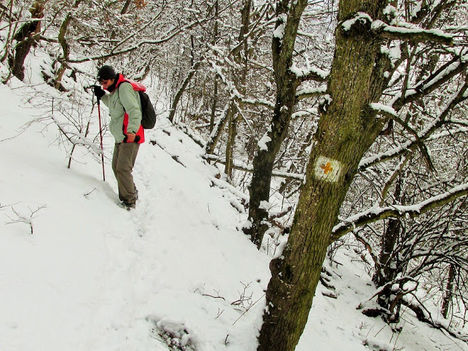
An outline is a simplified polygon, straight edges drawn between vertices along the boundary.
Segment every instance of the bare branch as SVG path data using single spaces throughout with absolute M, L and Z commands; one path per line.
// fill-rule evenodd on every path
M 45 206 L 47 205 L 43 205 L 34 210 L 30 210 L 30 211 L 29 215 L 24 215 L 20 213 L 13 207 L 11 207 L 13 214 L 17 217 L 13 218 L 9 217 L 10 221 L 5 224 L 10 224 L 23 223 L 29 226 L 31 235 L 34 234 L 33 219 L 34 216 L 41 210 L 47 207 Z
M 300 174 L 291 173 L 283 172 L 273 171 L 272 175 L 276 177 L 284 178 L 289 179 L 293 179 L 301 181 L 305 180 L 304 179 L 304 175 Z M 253 167 L 234 161 L 233 166 L 234 169 L 240 170 L 246 172 L 253 172 Z M 226 164 L 225 163 L 224 159 L 212 154 L 207 154 L 203 157 L 211 161 L 214 161 L 222 164 Z
M 112 50 L 109 53 L 96 56 L 76 59 L 71 59 L 67 61 L 70 63 L 81 63 L 89 61 L 93 61 L 106 59 L 111 57 L 129 53 L 147 45 L 160 45 L 169 41 L 181 33 L 185 31 L 193 28 L 202 23 L 211 20 L 208 18 L 201 20 L 197 20 L 176 29 L 172 29 L 159 39 L 153 40 L 144 40 L 134 45 L 127 48 L 116 51 Z
M 358 171 L 361 172 L 369 167 L 381 162 L 397 157 L 411 150 L 420 142 L 427 139 L 437 131 L 441 127 L 446 124 L 451 122 L 447 122 L 447 119 L 451 111 L 460 103 L 468 99 L 466 92 L 468 89 L 468 75 L 465 79 L 465 83 L 455 95 L 450 100 L 434 122 L 419 134 L 419 142 L 417 138 L 407 142 L 391 150 L 389 150 L 383 153 L 362 159 L 359 166 Z M 388 117 L 392 118 L 396 113 L 390 113 L 390 111 L 396 111 L 392 109 L 385 114 Z M 383 113 L 384 108 L 377 108 L 374 104 L 372 107 L 382 113 Z M 465 129 L 461 129 L 462 132 L 467 130 Z M 454 121 L 454 123 L 458 123 L 458 121 Z
M 468 60 L 457 57 L 454 58 L 441 67 L 422 82 L 411 89 L 408 89 L 404 96 L 397 96 L 392 105 L 394 109 L 398 110 L 406 104 L 413 102 L 430 93 L 441 86 L 455 76 L 463 72 L 465 72 L 468 66 Z M 466 83 L 464 88 L 466 91 Z

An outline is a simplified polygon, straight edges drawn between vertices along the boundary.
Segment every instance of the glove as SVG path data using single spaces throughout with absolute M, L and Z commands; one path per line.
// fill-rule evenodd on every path
M 105 94 L 105 91 L 98 85 L 94 85 L 93 87 L 95 96 L 96 96 L 99 101 Z
M 140 136 L 136 135 L 132 133 L 127 134 L 129 135 L 125 135 L 123 142 L 126 143 L 138 143 L 140 140 Z

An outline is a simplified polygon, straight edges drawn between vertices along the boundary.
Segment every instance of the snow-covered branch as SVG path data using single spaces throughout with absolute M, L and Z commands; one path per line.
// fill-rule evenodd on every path
M 408 216 L 411 217 L 416 217 L 436 208 L 446 205 L 446 204 L 455 200 L 460 197 L 468 195 L 468 183 L 464 183 L 451 189 L 444 193 L 430 198 L 418 204 L 406 206 L 397 205 L 380 208 L 373 208 L 350 217 L 337 225 L 333 228 L 332 233 L 331 242 L 352 231 L 356 228 L 384 219 L 391 217 L 395 218 Z
M 418 27 L 413 24 L 409 23 L 400 22 L 398 26 L 394 25 L 390 25 L 380 20 L 373 20 L 370 15 L 364 12 L 358 12 L 354 17 L 345 21 L 341 24 L 341 28 L 346 32 L 351 32 L 355 28 L 367 28 L 376 35 L 386 39 L 419 42 L 424 42 L 428 41 L 435 42 L 439 42 L 450 46 L 453 42 L 453 35 L 437 30 L 429 30 Z
M 274 109 L 274 103 L 264 99 L 254 99 L 240 98 L 237 102 L 241 104 L 241 105 L 245 105 L 260 106 L 265 107 L 272 110 Z
M 394 110 L 392 106 L 385 105 L 377 103 L 371 103 L 370 106 L 373 110 L 388 117 L 392 119 L 394 118 L 398 118 L 399 117 L 397 111 Z
M 269 9 L 268 4 L 265 4 L 254 14 L 258 17 L 255 23 L 251 27 L 248 33 L 246 33 L 244 37 L 230 52 L 231 57 L 238 54 L 244 44 L 252 37 L 259 32 L 265 31 L 266 27 L 270 26 L 274 23 L 275 19 L 269 19 L 268 21 L 264 21 L 264 17 L 265 18 Z
M 296 92 L 296 97 L 300 100 L 312 97 L 320 96 L 326 93 L 326 87 L 321 87 L 317 88 L 307 88 L 301 89 Z
M 292 65 L 294 66 L 290 67 L 290 71 L 295 74 L 295 75 L 301 82 L 305 81 L 312 80 L 319 82 L 324 82 L 328 79 L 329 73 L 329 72 L 320 69 L 316 67 L 301 68 L 297 68 L 299 67 Z
M 388 25 L 381 21 L 374 21 L 372 24 L 372 29 L 377 32 L 378 32 L 381 37 L 386 38 L 393 40 L 404 40 L 414 42 L 424 42 L 428 41 L 435 42 L 439 42 L 450 46 L 453 42 L 453 35 L 445 33 L 440 30 L 428 30 L 412 26 L 396 26 Z

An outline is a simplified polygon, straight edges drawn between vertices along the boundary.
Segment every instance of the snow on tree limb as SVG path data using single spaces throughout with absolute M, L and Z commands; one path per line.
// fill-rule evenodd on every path
M 342 236 L 352 231 L 356 228 L 382 220 L 390 217 L 397 218 L 407 216 L 412 217 L 416 217 L 436 208 L 443 206 L 461 197 L 468 195 L 468 182 L 455 187 L 444 193 L 430 198 L 415 205 L 403 206 L 397 205 L 380 208 L 372 208 L 366 211 L 354 215 L 343 221 L 334 227 L 332 232 L 331 241 L 332 242 L 338 239 Z
M 326 93 L 327 88 L 324 85 L 323 87 L 315 88 L 307 88 L 301 89 L 296 92 L 296 96 L 299 100 L 306 99 L 306 98 L 320 96 Z
M 421 28 L 413 27 L 415 26 L 410 27 L 396 26 L 387 25 L 383 22 L 379 21 L 374 21 L 372 24 L 373 29 L 377 29 L 382 37 L 394 40 L 406 40 L 414 42 L 426 42 L 424 41 L 439 42 L 450 46 L 453 42 L 453 35 L 445 33 L 440 30 L 426 30 Z
M 250 99 L 242 98 L 237 101 L 242 105 L 247 105 L 258 106 L 262 106 L 272 110 L 274 109 L 274 103 L 264 99 Z
M 303 82 L 304 81 L 313 80 L 319 82 L 324 82 L 328 79 L 329 73 L 329 72 L 320 69 L 316 67 L 300 68 L 294 65 L 290 66 L 290 71 L 295 74 L 295 75 L 299 80 Z
M 375 34 L 383 38 L 394 40 L 403 40 L 415 42 L 424 42 L 428 41 L 435 42 L 439 42 L 448 45 L 453 44 L 453 35 L 444 32 L 440 30 L 429 30 L 418 27 L 411 23 L 399 22 L 398 25 L 390 25 L 380 20 L 373 20 L 370 15 L 364 12 L 357 12 L 355 16 L 345 21 L 341 24 L 341 28 L 346 32 L 352 31 L 354 28 L 365 27 L 370 29 Z
M 214 152 L 214 149 L 218 139 L 219 139 L 220 133 L 225 124 L 227 120 L 228 114 L 230 107 L 231 103 L 230 99 L 225 105 L 221 114 L 215 126 L 212 131 L 208 141 L 207 142 L 205 146 L 205 152 L 206 154 L 210 154 Z
M 385 105 L 377 103 L 371 103 L 370 106 L 372 109 L 379 113 L 381 113 L 392 118 L 397 118 L 399 117 L 397 111 L 394 110 L 392 106 Z

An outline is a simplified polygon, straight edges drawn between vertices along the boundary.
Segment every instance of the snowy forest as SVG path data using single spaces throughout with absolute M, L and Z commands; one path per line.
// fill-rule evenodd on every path
M 265 305 L 255 347 L 259 351 L 294 351 L 306 326 L 319 284 L 328 287 L 333 299 L 333 288 L 325 261 L 333 261 L 337 249 L 352 251 L 371 277 L 373 293 L 357 309 L 366 317 L 380 319 L 398 334 L 405 314 L 413 314 L 419 322 L 439 330 L 464 344 L 468 343 L 468 207 L 468 2 L 464 0 L 180 0 L 2 0 L 0 5 L 1 77 L 3 86 L 17 80 L 29 84 L 27 63 L 41 52 L 40 61 L 33 69 L 56 94 L 36 90 L 33 102 L 46 112 L 39 121 L 58 131 L 57 142 L 66 153 L 68 169 L 78 162 L 77 149 L 85 150 L 99 162 L 101 155 L 98 136 L 90 130 L 96 115 L 88 115 L 91 104 L 95 103 L 91 87 L 96 83 L 97 68 L 105 64 L 146 85 L 157 112 L 202 148 L 204 161 L 220 169 L 215 186 L 227 189 L 238 199 L 230 203 L 245 217 L 238 234 L 248 238 L 252 246 L 269 257 L 270 280 L 265 286 Z M 181 346 L 172 350 L 193 350 Z

